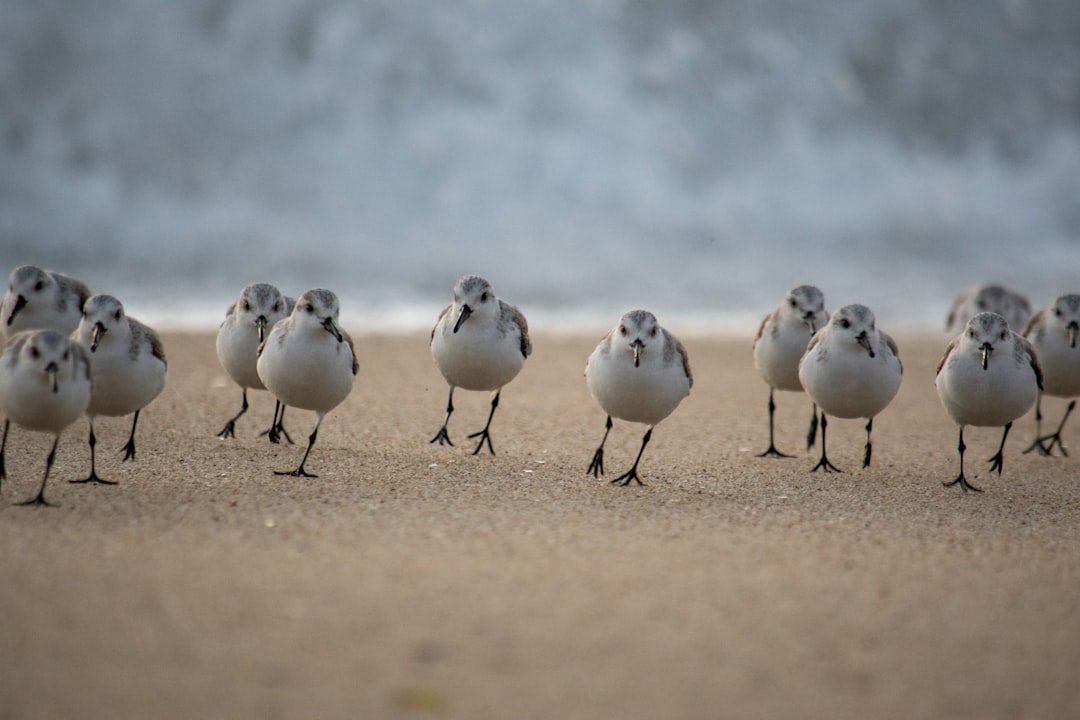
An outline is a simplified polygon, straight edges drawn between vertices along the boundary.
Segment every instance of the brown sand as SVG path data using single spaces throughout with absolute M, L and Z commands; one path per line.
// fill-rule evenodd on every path
M 534 357 L 504 394 L 493 426 L 496 455 L 471 456 L 466 434 L 483 426 L 490 396 L 459 391 L 451 430 L 456 448 L 428 445 L 442 420 L 446 388 L 431 361 L 425 335 L 356 338 L 362 371 L 350 399 L 327 417 L 308 465 L 318 479 L 278 477 L 270 471 L 296 467 L 315 416 L 293 409 L 285 422 L 299 445 L 274 447 L 255 435 L 268 424 L 273 402 L 257 392 L 234 441 L 213 436 L 240 401 L 217 364 L 210 333 L 166 336 L 170 385 L 141 418 L 137 460 L 118 462 L 129 420 L 99 421 L 99 473 L 121 483 L 113 487 L 68 484 L 88 471 L 83 422 L 65 434 L 48 496 L 59 509 L 11 507 L 35 491 L 49 442 L 43 435 L 13 430 L 0 512 L 0 718 L 313 718 L 410 717 L 493 718 L 1063 718 L 1080 716 L 1080 487 L 1076 460 L 1020 454 L 1034 427 L 1029 417 L 1014 426 L 1002 478 L 986 471 L 999 431 L 969 430 L 969 477 L 986 492 L 965 496 L 940 484 L 956 476 L 956 430 L 934 395 L 933 376 L 943 341 L 899 338 L 907 376 L 896 401 L 876 420 L 873 466 L 861 471 L 863 423 L 837 420 L 829 426 L 830 456 L 844 474 L 810 474 L 816 455 L 799 452 L 811 405 L 803 394 L 778 395 L 779 445 L 798 458 L 755 459 L 766 443 L 766 387 L 753 370 L 748 339 L 684 338 L 697 379 L 691 397 L 655 431 L 641 468 L 647 487 L 619 488 L 584 475 L 605 420 L 584 386 L 582 364 L 598 338 L 536 337 Z M 607 450 L 608 478 L 629 468 L 644 428 L 616 422 Z M 1054 423 L 1063 404 L 1050 400 L 1045 405 Z

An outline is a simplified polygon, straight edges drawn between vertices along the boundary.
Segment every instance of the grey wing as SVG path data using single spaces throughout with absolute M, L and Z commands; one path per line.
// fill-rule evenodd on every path
M 665 329 L 663 331 L 669 346 L 673 346 L 675 352 L 681 360 L 684 372 L 692 389 L 693 384 L 693 377 L 689 362 L 687 351 L 681 342 Z
M 939 375 L 947 360 L 952 353 L 958 346 L 960 342 L 960 337 L 958 336 L 951 340 L 937 366 L 935 376 Z
M 527 322 L 525 317 L 521 311 L 515 306 L 500 299 L 500 305 L 501 315 L 504 319 L 508 319 L 519 327 L 521 335 L 520 349 L 522 354 L 525 358 L 529 357 L 532 351 L 532 344 L 529 335 Z
M 440 313 L 436 322 L 432 329 L 430 338 L 429 343 L 433 340 L 437 329 L 439 325 L 448 314 L 449 314 L 453 307 L 453 302 L 444 308 Z
M 898 346 L 893 338 L 885 332 L 879 331 L 887 346 L 900 364 L 901 374 L 903 373 L 903 365 L 899 355 Z
M 762 337 L 766 328 L 777 312 L 777 310 L 773 310 L 763 318 L 753 342 L 753 346 L 756 346 Z
M 355 351 L 354 343 L 350 335 L 342 329 L 339 329 L 344 339 L 347 343 L 351 354 L 352 360 L 351 370 L 355 377 L 358 373 L 358 360 Z
M 136 345 L 141 339 L 145 338 L 150 344 L 152 354 L 167 366 L 167 361 L 163 344 L 157 332 L 148 326 L 133 318 L 128 318 L 131 329 L 132 345 Z
M 1020 349 L 1027 354 L 1031 366 L 1036 376 L 1037 386 L 1041 392 L 1043 389 L 1043 372 L 1039 363 L 1036 352 L 1032 344 L 1024 337 L 1017 335 L 1016 338 Z
M 72 350 L 75 355 L 75 361 L 77 372 L 80 372 L 87 380 L 92 382 L 92 378 L 90 370 L 90 357 L 88 352 L 82 344 L 77 342 L 72 342 L 71 345 Z
M 80 309 L 90 297 L 91 293 L 87 285 L 81 281 L 71 276 L 60 273 L 53 273 L 54 278 L 60 286 L 68 289 L 75 293 L 79 298 L 80 304 Z

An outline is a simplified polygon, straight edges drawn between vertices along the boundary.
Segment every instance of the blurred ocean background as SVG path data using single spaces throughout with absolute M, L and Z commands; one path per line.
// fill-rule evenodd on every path
M 1036 307 L 1080 286 L 1080 3 L 1075 0 L 373 0 L 186 0 L 0 0 L 0 275 L 23 262 L 69 272 L 124 301 L 130 314 L 163 326 L 215 328 L 227 306 L 247 283 L 268 280 L 293 295 L 315 285 L 341 295 L 344 325 L 355 331 L 429 328 L 463 272 L 485 274 L 500 295 L 522 307 L 534 329 L 604 332 L 624 310 L 645 306 L 673 329 L 749 333 L 796 283 L 820 285 L 831 309 L 855 301 L 873 307 L 883 328 L 941 330 L 953 294 L 972 282 L 996 280 L 1028 293 Z

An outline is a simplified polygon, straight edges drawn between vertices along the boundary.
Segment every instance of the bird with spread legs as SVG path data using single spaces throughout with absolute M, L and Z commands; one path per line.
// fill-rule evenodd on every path
M 430 346 L 435 363 L 449 386 L 446 418 L 441 428 L 429 442 L 453 445 L 448 434 L 448 424 L 453 411 L 453 396 L 456 388 L 474 391 L 495 391 L 486 425 L 482 430 L 468 435 L 468 439 L 479 438 L 479 442 L 472 454 L 477 455 L 486 443 L 491 454 L 495 455 L 490 436 L 490 426 L 501 395 L 501 389 L 518 375 L 532 350 L 526 318 L 517 307 L 497 297 L 488 281 L 476 275 L 466 275 L 457 280 L 453 289 L 454 300 L 442 310 L 431 333 Z
M 22 330 L 37 329 L 52 329 L 67 335 L 75 330 L 80 321 L 84 303 L 91 295 L 85 283 L 65 274 L 46 270 L 30 265 L 20 265 L 11 272 L 7 291 L 0 305 L 0 336 L 10 336 Z
M 219 361 L 230 377 L 242 390 L 242 403 L 239 412 L 229 419 L 217 435 L 223 439 L 234 438 L 236 421 L 249 410 L 247 389 L 262 390 L 266 389 L 258 374 L 256 365 L 259 347 L 265 339 L 267 332 L 280 320 L 288 316 L 295 305 L 295 299 L 283 295 L 274 285 L 266 283 L 255 283 L 245 287 L 237 300 L 227 309 L 225 319 L 220 326 L 216 338 L 216 350 Z M 279 415 L 280 403 L 276 401 L 274 414 L 276 424 L 259 434 L 268 435 L 271 442 L 278 442 L 282 437 L 291 444 L 292 440 L 283 426 L 283 413 Z
M 827 458 L 826 447 L 827 416 L 849 419 L 866 418 L 866 439 L 862 468 L 870 466 L 872 453 L 871 435 L 874 417 L 884 410 L 896 395 L 901 384 L 903 371 L 896 344 L 890 336 L 877 328 L 874 313 L 865 305 L 853 304 L 839 309 L 832 315 L 828 324 L 813 336 L 799 365 L 799 378 L 807 392 L 820 408 L 821 458 L 811 471 L 840 472 Z
M 643 310 L 634 310 L 623 315 L 618 323 L 601 341 L 587 360 L 585 376 L 589 390 L 607 416 L 603 438 L 586 472 L 596 477 L 603 475 L 604 445 L 613 426 L 612 417 L 631 422 L 648 425 L 633 467 L 610 482 L 626 487 L 633 481 L 643 485 L 638 473 L 639 463 L 656 425 L 671 414 L 692 389 L 693 378 L 685 348 L 674 336 L 660 325 L 653 313 Z
M 54 439 L 46 461 L 45 472 L 37 496 L 18 505 L 52 505 L 44 496 L 46 485 L 56 457 L 59 439 L 63 431 L 86 411 L 91 399 L 90 361 L 83 347 L 53 329 L 18 332 L 10 338 L 0 356 L 0 410 L 5 416 L 3 437 L 0 441 L 0 481 L 6 476 L 4 457 L 11 423 L 33 431 L 54 434 Z
M 798 375 L 798 366 L 812 336 L 829 321 L 829 316 L 824 307 L 824 296 L 819 288 L 809 285 L 803 285 L 790 289 L 782 303 L 763 319 L 753 345 L 753 359 L 758 372 L 769 386 L 768 416 L 769 424 L 769 447 L 757 457 L 792 457 L 776 449 L 774 433 L 775 390 L 803 392 L 803 387 Z M 818 425 L 817 408 L 814 403 L 807 438 L 807 451 L 815 444 Z
M 1077 344 L 1080 327 L 1080 294 L 1066 294 L 1058 297 L 1052 305 L 1039 311 L 1030 318 L 1020 334 L 1032 344 L 1043 373 L 1043 388 L 1037 398 L 1035 408 L 1036 432 L 1035 439 L 1024 452 L 1028 453 L 1035 449 L 1044 455 L 1052 455 L 1055 444 L 1064 456 L 1068 455 L 1061 438 L 1063 428 L 1076 403 L 1076 397 L 1080 395 L 1080 349 Z M 1054 432 L 1045 436 L 1041 434 L 1042 406 L 1043 395 L 1070 399 L 1063 416 Z
M 1032 345 L 1025 338 L 1010 330 L 1005 319 L 996 313 L 985 312 L 972 317 L 963 331 L 950 342 L 938 367 L 935 384 L 942 404 L 959 427 L 958 449 L 960 462 L 959 474 L 953 481 L 943 483 L 947 488 L 958 484 L 964 492 L 981 490 L 968 482 L 964 470 L 964 430 L 966 426 L 989 427 L 1004 426 L 998 452 L 990 460 L 990 472 L 1002 473 L 1005 442 L 1014 421 L 1032 408 L 1043 385 L 1043 373 Z
M 119 417 L 134 413 L 128 442 L 123 446 L 123 461 L 134 460 L 136 453 L 135 433 L 141 411 L 161 393 L 166 383 L 167 363 L 164 347 L 156 331 L 132 317 L 127 316 L 121 301 L 110 295 L 100 294 L 89 298 L 85 304 L 82 319 L 72 337 L 86 349 L 89 355 L 93 390 L 87 413 L 89 425 L 89 444 L 91 456 L 90 473 L 86 478 L 70 481 L 78 483 L 116 484 L 96 474 L 96 438 L 93 421 L 99 416 Z
M 275 474 L 314 478 L 318 476 L 305 470 L 305 466 L 325 416 L 348 397 L 359 369 L 352 339 L 340 326 L 340 304 L 336 295 L 327 289 L 312 289 L 305 292 L 297 301 L 290 315 L 276 323 L 258 350 L 257 369 L 261 382 L 279 401 L 282 414 L 287 406 L 316 412 L 317 420 L 299 465 L 294 471 L 275 471 Z M 271 427 L 278 425 L 279 420 L 276 416 Z

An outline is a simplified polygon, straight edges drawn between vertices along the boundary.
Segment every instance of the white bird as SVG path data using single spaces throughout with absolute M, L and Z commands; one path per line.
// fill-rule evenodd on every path
M 1035 408 L 1036 430 L 1035 440 L 1024 452 L 1038 448 L 1040 454 L 1050 455 L 1056 443 L 1064 456 L 1068 454 L 1061 440 L 1061 433 L 1066 421 L 1076 405 L 1076 397 L 1080 395 L 1080 348 L 1076 345 L 1080 331 L 1080 294 L 1067 294 L 1058 297 L 1052 306 L 1041 309 L 1030 318 L 1021 333 L 1033 346 L 1043 372 L 1043 390 L 1039 393 Z M 1043 394 L 1070 399 L 1065 412 L 1055 432 L 1045 436 L 1041 436 L 1041 400 Z
M 1000 475 L 1003 467 L 1003 448 L 1013 421 L 1031 409 L 1043 384 L 1043 374 L 1031 343 L 1009 329 L 1007 322 L 998 313 L 978 313 L 969 320 L 963 332 L 950 342 L 939 365 L 935 383 L 940 400 L 949 414 L 959 426 L 960 473 L 954 481 L 943 484 L 947 487 L 959 484 L 962 490 L 980 491 L 966 480 L 963 464 L 965 447 L 963 436 L 965 426 L 990 427 L 1005 426 L 997 453 L 990 459 L 991 469 Z
M 91 296 L 87 286 L 79 280 L 65 274 L 49 271 L 30 265 L 22 265 L 15 268 L 10 275 L 8 288 L 0 306 L 0 333 L 10 336 L 22 330 L 37 329 L 52 329 L 66 335 L 71 333 L 79 324 L 84 303 Z
M 494 454 L 490 436 L 490 425 L 500 397 L 502 388 L 517 376 L 532 350 L 526 318 L 517 307 L 497 297 L 488 281 L 476 275 L 465 275 L 454 284 L 454 301 L 443 309 L 432 331 L 430 345 L 435 363 L 449 386 L 447 414 L 442 426 L 431 442 L 453 445 L 448 434 L 448 423 L 453 411 L 453 394 L 457 386 L 471 391 L 496 391 L 484 429 L 466 436 L 481 439 L 472 454 L 477 454 L 486 442 L 490 452 Z
M 91 459 L 90 473 L 86 478 L 72 481 L 77 483 L 94 482 L 111 485 L 116 482 L 100 478 L 96 472 L 96 440 L 93 422 L 97 416 L 119 417 L 134 413 L 129 439 L 123 447 L 123 462 L 136 457 L 135 433 L 140 412 L 161 393 L 166 383 L 167 365 L 163 343 L 155 330 L 127 315 L 121 302 L 111 295 L 99 294 L 88 299 L 85 303 L 83 317 L 72 337 L 89 352 L 93 391 L 87 410 Z
M 235 422 L 249 410 L 247 389 L 266 390 L 256 368 L 259 347 L 265 339 L 268 329 L 290 314 L 295 304 L 295 300 L 282 294 L 275 286 L 265 283 L 255 283 L 244 288 L 238 300 L 229 306 L 216 338 L 216 349 L 219 362 L 229 375 L 242 389 L 242 404 L 238 413 L 229 419 L 217 435 L 223 439 L 235 437 Z M 272 441 L 283 436 L 288 442 L 293 443 L 281 423 L 281 418 L 276 426 L 261 433 L 270 436 Z M 274 417 L 278 418 L 279 403 L 276 403 Z
M 46 461 L 45 473 L 37 496 L 19 505 L 52 505 L 44 497 L 45 487 L 54 462 L 61 433 L 85 412 L 91 398 L 91 379 L 88 358 L 83 348 L 55 330 L 37 330 L 18 333 L 9 339 L 0 356 L 0 410 L 5 416 L 3 438 L 0 442 L 0 481 L 5 477 L 4 456 L 11 422 L 30 430 L 54 434 L 54 440 Z
M 634 310 L 623 315 L 618 323 L 601 341 L 587 360 L 585 375 L 589 390 L 607 415 L 604 434 L 587 471 L 595 477 L 604 474 L 603 466 L 604 444 L 613 425 L 612 417 L 648 425 L 639 452 L 630 470 L 611 481 L 627 487 L 632 480 L 643 486 L 637 472 L 638 465 L 655 426 L 672 413 L 689 393 L 694 381 L 685 348 L 674 336 L 660 326 L 653 314 L 644 310 Z
M 308 445 L 297 469 L 293 471 L 274 471 L 279 475 L 318 477 L 305 470 L 305 464 L 316 440 L 318 431 L 326 415 L 345 400 L 351 391 L 358 367 L 352 340 L 339 324 L 340 306 L 336 295 L 327 289 L 313 289 L 305 292 L 297 301 L 290 315 L 276 323 L 258 350 L 257 369 L 260 380 L 279 402 L 282 414 L 287 405 L 317 413 L 317 422 L 308 439 Z M 275 416 L 272 428 L 279 423 Z
M 801 285 L 790 290 L 782 303 L 764 318 L 754 341 L 753 350 L 754 363 L 759 373 L 769 386 L 769 447 L 757 457 L 791 457 L 776 449 L 774 439 L 775 390 L 803 392 L 803 387 L 798 376 L 799 363 L 813 334 L 828 322 L 829 315 L 824 308 L 824 296 L 819 288 L 809 285 Z M 814 445 L 818 426 L 817 409 L 815 403 L 807 437 L 807 450 Z
M 902 368 L 896 344 L 888 334 L 876 328 L 875 317 L 868 307 L 856 303 L 836 310 L 828 324 L 814 335 L 799 365 L 799 377 L 805 389 L 821 409 L 822 455 L 812 471 L 840 471 L 827 460 L 826 449 L 827 415 L 846 419 L 867 418 L 863 468 L 870 466 L 872 452 L 871 435 L 873 420 L 894 398 L 902 382 Z
M 1011 327 L 1021 328 L 1031 314 L 1031 306 L 1027 297 L 1016 291 L 1001 285 L 989 283 L 973 285 L 961 291 L 955 298 L 946 319 L 946 332 L 951 335 L 962 331 L 973 316 L 981 312 L 993 312 L 1004 317 Z

